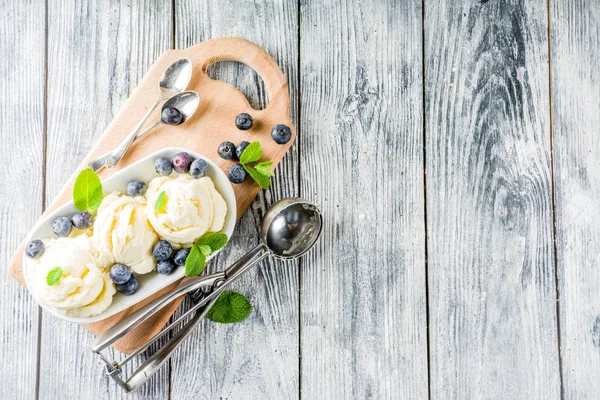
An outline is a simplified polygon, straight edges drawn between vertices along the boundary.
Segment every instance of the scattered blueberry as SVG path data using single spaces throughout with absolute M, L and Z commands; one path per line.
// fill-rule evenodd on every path
M 35 239 L 27 243 L 27 244 L 25 248 L 25 253 L 28 257 L 36 259 L 40 257 L 43 253 L 45 249 L 44 243 L 40 240 Z
M 167 275 L 171 273 L 175 267 L 175 265 L 169 260 L 162 260 L 164 261 L 159 261 L 157 264 L 157 271 L 158 273 L 163 275 Z
M 156 260 L 161 261 L 168 260 L 171 256 L 173 252 L 172 244 L 165 240 L 161 240 L 154 244 L 153 249 L 153 255 Z
M 228 176 L 230 181 L 237 184 L 242 183 L 246 178 L 247 174 L 241 164 L 234 164 L 229 167 L 228 172 Z
M 170 175 L 172 171 L 172 167 L 171 160 L 165 157 L 160 157 L 155 160 L 155 169 L 158 174 L 164 176 L 168 176 Z
M 173 158 L 172 164 L 175 171 L 181 174 L 189 172 L 191 163 L 193 162 L 192 158 L 189 154 L 185 152 L 177 153 Z
M 55 219 L 52 225 L 52 229 L 55 234 L 60 237 L 66 237 L 71 233 L 72 229 L 72 223 L 70 219 L 66 217 L 62 216 Z
M 162 111 L 161 118 L 164 123 L 170 125 L 178 125 L 182 123 L 183 121 L 183 116 L 181 112 L 176 108 L 170 107 L 172 108 L 166 108 Z
M 234 158 L 236 150 L 235 146 L 232 142 L 226 141 L 220 144 L 218 148 L 218 155 L 224 159 L 230 159 Z
M 112 266 L 109 273 L 109 276 L 112 281 L 117 284 L 124 284 L 128 282 L 131 278 L 132 274 L 129 268 L 124 264 L 117 263 Z
M 246 148 L 250 143 L 246 141 L 242 141 L 236 148 L 236 155 L 238 160 L 240 159 L 242 154 Z
M 130 295 L 136 292 L 139 286 L 139 282 L 137 277 L 136 276 L 132 274 L 130 278 L 126 283 L 122 284 L 116 284 L 116 290 L 121 293 L 126 295 Z
M 133 180 L 129 182 L 127 186 L 126 191 L 129 196 L 143 196 L 146 191 L 147 187 L 146 183 L 142 181 L 138 180 Z
M 192 162 L 192 163 L 190 167 L 190 175 L 194 178 L 199 178 L 204 176 L 208 173 L 209 167 L 208 163 L 205 160 L 201 159 L 197 159 Z
M 279 144 L 286 144 L 290 140 L 292 135 L 291 130 L 288 126 L 281 124 L 277 124 L 273 129 L 271 133 L 271 135 L 274 141 Z
M 173 262 L 178 266 L 182 266 L 185 265 L 186 260 L 190 252 L 190 248 L 182 248 L 176 252 L 173 258 Z
M 253 120 L 251 116 L 249 114 L 245 113 L 241 113 L 236 117 L 235 122 L 237 128 L 241 130 L 247 130 L 251 128 L 253 124 Z
M 78 229 L 87 229 L 91 227 L 93 223 L 93 219 L 92 215 L 86 212 L 81 212 L 74 215 L 73 216 L 71 220 L 73 226 Z

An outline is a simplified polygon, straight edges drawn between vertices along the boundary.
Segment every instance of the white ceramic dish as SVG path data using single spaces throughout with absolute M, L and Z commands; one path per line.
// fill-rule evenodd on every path
M 154 160 L 161 156 L 171 158 L 176 154 L 183 151 L 187 152 L 194 158 L 203 158 L 210 166 L 208 175 L 212 180 L 217 190 L 223 197 L 227 204 L 228 210 L 222 231 L 230 238 L 233 233 L 236 221 L 236 201 L 233 189 L 225 173 L 214 163 L 209 159 L 188 149 L 178 148 L 165 148 L 138 161 L 102 181 L 104 196 L 116 190 L 124 192 L 128 182 L 134 179 L 139 179 L 147 183 L 153 178 L 157 176 L 154 166 Z M 66 316 L 46 304 L 32 292 L 33 297 L 44 310 L 60 318 L 71 322 L 88 324 L 102 320 L 122 311 L 150 296 L 184 276 L 185 268 L 179 267 L 169 275 L 161 275 L 155 272 L 138 276 L 140 283 L 138 291 L 132 295 L 127 296 L 117 292 L 113 298 L 112 304 L 101 314 L 86 318 Z M 79 211 L 74 206 L 73 200 L 50 214 L 36 225 L 27 240 L 48 238 L 55 237 L 52 231 L 52 221 L 59 216 L 71 216 Z M 29 280 L 27 257 L 23 256 L 23 263 L 24 276 L 28 287 L 32 287 Z M 214 252 L 207 260 L 211 259 L 219 252 Z M 177 176 L 177 172 L 173 172 L 173 176 Z

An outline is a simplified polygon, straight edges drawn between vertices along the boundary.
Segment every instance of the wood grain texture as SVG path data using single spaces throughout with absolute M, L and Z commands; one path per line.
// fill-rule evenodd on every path
M 427 0 L 425 10 L 426 147 L 430 358 L 431 398 L 504 398 L 552 399 L 560 397 L 553 244 L 552 187 L 550 159 L 550 140 L 546 1 L 466 2 Z
M 18 173 L 4 174 L 0 188 L 0 261 L 2 265 L 0 276 L 0 348 L 4 361 L 0 369 L 2 380 L 0 387 L 0 397 L 4 399 L 30 399 L 36 396 L 36 385 L 39 308 L 27 292 L 9 277 L 7 270 L 8 257 L 26 233 L 26 229 L 34 223 L 42 209 L 44 146 L 43 142 L 44 94 L 44 65 L 45 9 L 33 1 L 14 2 L 0 1 L 0 58 L 0 96 L 2 100 L 0 110 L 0 158 L 18 166 Z
M 262 399 L 297 398 L 299 385 L 298 366 L 298 282 L 296 264 L 267 259 L 238 282 L 235 289 L 248 296 L 254 307 L 253 312 L 247 320 L 239 324 L 223 325 L 205 321 L 193 333 L 176 353 L 171 361 L 172 372 L 171 395 L 172 399 L 197 398 Z M 297 100 L 297 9 L 294 3 L 271 0 L 265 2 L 239 1 L 232 2 L 212 1 L 178 1 L 176 3 L 176 48 L 183 48 L 212 37 L 227 36 L 241 36 L 258 44 L 274 57 L 286 74 L 291 98 Z M 258 243 L 259 226 L 263 215 L 271 203 L 281 198 L 297 195 L 297 152 L 295 144 L 278 167 L 270 190 L 261 193 L 241 219 L 230 242 L 209 268 L 213 271 L 222 270 Z M 235 63 L 219 63 L 208 69 L 211 76 L 235 85 L 246 95 L 254 108 L 261 109 L 268 103 L 267 94 L 259 76 L 248 67 Z M 267 134 L 250 138 L 259 141 L 264 145 L 273 141 Z M 292 121 L 296 120 L 296 102 L 291 102 Z M 228 132 L 223 132 L 223 140 L 232 140 Z M 179 312 L 190 307 L 187 301 Z
M 597 4 L 553 1 L 550 9 L 553 147 L 554 151 L 556 235 L 563 382 L 564 399 L 597 398 L 600 392 L 600 166 L 598 159 L 600 152 L 600 71 L 597 66 L 600 56 L 600 10 Z
M 113 118 L 143 75 L 161 53 L 169 48 L 171 43 L 171 9 L 169 3 L 149 1 L 120 2 L 94 1 L 87 2 L 64 1 L 49 3 L 48 64 L 47 200 L 53 199 Z M 40 384 L 39 395 L 40 399 L 75 398 L 95 399 L 112 398 L 132 398 L 103 375 L 101 362 L 89 349 L 92 336 L 81 327 L 44 314 L 43 318 L 40 360 Z M 133 397 L 163 399 L 168 396 L 168 371 L 164 370 L 154 377 Z
M 314 1 L 302 2 L 301 11 L 301 196 L 322 205 L 324 229 L 316 250 L 302 260 L 302 397 L 308 399 L 427 399 L 427 340 L 426 319 L 423 142 L 421 1 L 388 1 L 366 2 L 358 0 L 329 3 Z

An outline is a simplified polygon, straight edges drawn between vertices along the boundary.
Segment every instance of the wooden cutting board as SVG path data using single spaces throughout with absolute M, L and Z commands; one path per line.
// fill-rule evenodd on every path
M 72 199 L 73 184 L 77 175 L 92 160 L 116 147 L 133 128 L 155 101 L 159 93 L 158 83 L 164 70 L 177 59 L 186 57 L 192 61 L 193 67 L 192 77 L 187 89 L 196 91 L 200 96 L 200 104 L 194 116 L 183 125 L 174 127 L 161 125 L 138 142 L 134 143 L 120 164 L 116 168 L 102 170 L 99 174 L 100 179 L 104 179 L 137 160 L 164 147 L 179 146 L 198 152 L 211 159 L 225 172 L 232 162 L 219 157 L 217 153 L 218 144 L 227 140 L 237 144 L 242 141 L 260 141 L 263 148 L 263 160 L 274 160 L 272 168 L 276 167 L 292 144 L 295 137 L 295 130 L 290 119 L 290 102 L 286 77 L 273 58 L 256 44 L 240 38 L 218 38 L 202 42 L 183 50 L 171 50 L 163 53 L 153 65 L 117 115 L 41 217 Z M 231 84 L 210 78 L 207 74 L 207 68 L 217 61 L 238 61 L 250 66 L 262 77 L 267 91 L 269 102 L 265 110 L 254 110 L 240 91 Z M 180 303 L 180 298 L 117 342 L 113 347 L 124 353 L 129 354 L 159 331 L 164 326 Z M 99 335 L 129 314 L 160 295 L 174 288 L 177 282 L 137 305 L 104 320 L 83 326 L 95 335 Z M 261 189 L 249 176 L 243 184 L 233 185 L 237 201 L 237 215 L 239 219 Z M 23 240 L 9 262 L 9 272 L 21 285 L 25 286 L 22 268 L 23 251 L 25 243 Z M 288 125 L 292 129 L 293 137 L 286 145 L 277 145 L 270 136 L 271 129 L 278 124 Z M 249 113 L 254 119 L 253 127 L 247 131 L 237 130 L 234 117 L 243 112 Z M 147 121 L 146 126 L 160 118 L 160 106 Z

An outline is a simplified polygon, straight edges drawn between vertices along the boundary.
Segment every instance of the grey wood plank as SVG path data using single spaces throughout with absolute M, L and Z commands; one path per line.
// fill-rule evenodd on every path
M 298 356 L 298 275 L 295 263 L 284 263 L 269 259 L 250 272 L 236 284 L 236 289 L 248 296 L 254 307 L 249 319 L 237 324 L 223 325 L 205 321 L 193 333 L 174 356 L 171 362 L 172 367 L 171 398 L 176 399 L 189 398 L 272 399 L 297 398 L 299 383 Z M 206 39 L 223 36 L 236 36 L 243 37 L 260 45 L 275 58 L 288 77 L 292 107 L 292 119 L 297 120 L 297 7 L 295 3 L 272 0 L 257 2 L 246 0 L 232 2 L 177 0 L 176 5 L 176 48 L 184 48 Z M 222 270 L 258 243 L 258 230 L 263 215 L 271 203 L 281 198 L 297 195 L 297 147 L 295 144 L 278 167 L 270 190 L 261 192 L 248 211 L 243 215 L 229 244 L 209 268 L 213 271 Z M 249 68 L 236 63 L 219 63 L 208 69 L 211 76 L 234 84 L 246 95 L 254 108 L 263 108 L 267 102 L 265 90 L 260 78 Z M 178 313 L 190 306 L 184 303 Z M 222 140 L 230 140 L 225 131 Z M 272 140 L 268 137 L 255 140 Z
M 427 354 L 423 151 L 422 1 L 386 1 L 368 2 L 349 0 L 332 3 L 312 1 L 301 2 L 301 195 L 321 204 L 325 222 L 322 238 L 315 251 L 302 261 L 302 386 L 302 397 L 309 399 L 427 399 Z
M 600 166 L 597 161 L 600 150 L 600 137 L 598 133 L 600 122 L 600 72 L 597 67 L 600 57 L 600 10 L 594 2 L 573 3 L 553 1 L 551 5 L 551 54 L 552 114 L 555 184 L 557 267 L 559 290 L 560 331 L 564 395 L 565 399 L 596 398 L 600 392 L 600 269 L 598 263 L 600 251 Z
M 560 396 L 553 244 L 552 186 L 550 154 L 549 88 L 547 42 L 547 1 L 464 2 L 427 0 L 425 8 L 426 146 L 430 359 L 431 398 L 495 398 L 552 399 Z
M 0 1 L 0 28 L 0 96 L 2 103 L 0 110 L 0 157 L 8 167 L 0 185 L 0 261 L 3 267 L 0 276 L 0 330 L 2 334 L 1 352 L 4 361 L 0 367 L 1 382 L 0 387 L 0 397 L 6 399 L 30 399 L 36 396 L 36 385 L 39 309 L 27 291 L 9 276 L 6 267 L 10 256 L 42 211 L 44 145 L 43 141 L 44 91 L 44 61 L 45 9 L 34 1 L 13 2 Z
M 172 32 L 172 13 L 170 2 L 142 1 L 91 1 L 87 2 L 71 1 L 49 2 L 48 73 L 47 199 L 51 200 L 112 119 L 148 68 L 162 52 L 170 48 Z M 40 399 L 73 398 L 97 399 L 104 398 L 131 398 L 103 374 L 100 360 L 88 349 L 93 336 L 80 327 L 43 314 L 40 362 Z M 168 370 L 164 369 L 132 397 L 164 399 L 168 396 Z

